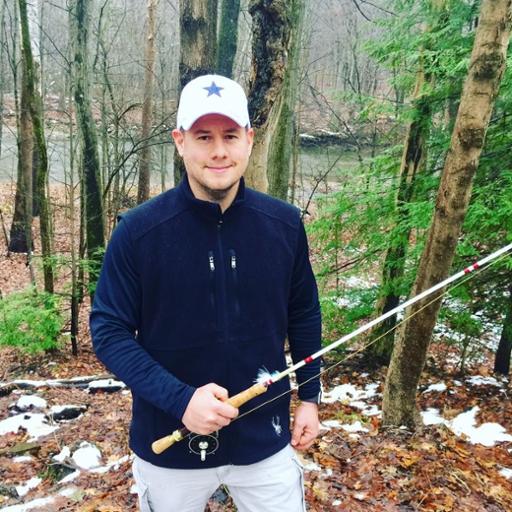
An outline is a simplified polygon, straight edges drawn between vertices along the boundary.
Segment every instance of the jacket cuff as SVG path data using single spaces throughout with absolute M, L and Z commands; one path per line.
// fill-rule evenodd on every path
M 184 385 L 184 388 L 180 394 L 179 398 L 175 402 L 170 404 L 166 412 L 171 415 L 175 417 L 181 421 L 187 407 L 192 397 L 196 390 L 196 388 L 188 385 Z
M 320 391 L 317 395 L 310 397 L 305 398 L 301 398 L 299 399 L 303 402 L 314 403 L 318 405 L 321 403 L 322 392 Z

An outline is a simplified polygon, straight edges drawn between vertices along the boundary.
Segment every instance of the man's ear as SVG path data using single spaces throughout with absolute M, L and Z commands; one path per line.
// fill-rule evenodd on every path
M 249 150 L 248 148 L 249 155 L 251 154 L 253 145 L 254 143 L 254 130 L 252 127 L 247 129 L 246 134 L 248 139 L 249 145 Z
M 184 132 L 178 129 L 174 129 L 172 132 L 172 137 L 175 143 L 176 147 L 177 150 L 180 156 L 183 156 L 184 142 Z

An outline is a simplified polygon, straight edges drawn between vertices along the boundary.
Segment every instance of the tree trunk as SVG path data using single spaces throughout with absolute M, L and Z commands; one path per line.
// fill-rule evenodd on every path
M 142 131 L 141 135 L 143 142 L 143 146 L 140 152 L 139 159 L 139 174 L 138 195 L 137 202 L 139 204 L 149 199 L 150 189 L 151 148 L 148 143 L 153 119 L 152 111 L 155 59 L 156 11 L 158 0 L 148 0 L 147 9 L 148 9 L 147 24 L 147 36 L 145 52 L 145 75 L 144 94 L 142 116 Z
M 253 24 L 252 59 L 249 90 L 249 113 L 255 132 L 255 139 L 250 162 L 245 175 L 247 184 L 253 188 L 264 192 L 268 189 L 267 166 L 269 146 L 275 131 L 282 106 L 283 95 L 282 91 L 285 79 L 288 55 L 290 48 L 291 22 L 291 4 L 287 2 L 267 0 L 251 0 L 249 6 Z
M 233 73 L 233 66 L 237 50 L 238 32 L 238 20 L 240 9 L 240 0 L 222 0 L 220 23 L 217 48 L 217 72 L 222 75 L 231 78 Z
M 32 249 L 32 238 L 31 234 L 32 218 L 32 164 L 33 144 L 34 140 L 33 135 L 33 127 L 30 114 L 29 97 L 29 93 L 27 85 L 26 66 L 22 65 L 22 71 L 21 88 L 20 111 L 18 127 L 17 147 L 18 147 L 17 181 L 14 211 L 10 233 L 10 239 L 8 251 L 18 253 L 29 253 Z
M 180 0 L 180 53 L 178 99 L 184 86 L 191 80 L 202 75 L 214 72 L 216 63 L 217 5 L 217 0 Z M 181 157 L 175 151 L 174 156 L 174 179 L 175 185 L 179 182 L 186 171 Z
M 19 0 L 20 19 L 22 42 L 22 62 L 26 84 L 25 83 L 34 133 L 34 139 L 37 146 L 39 167 L 37 171 L 37 192 L 40 209 L 40 225 L 44 282 L 45 291 L 53 294 L 54 282 L 51 245 L 52 240 L 50 219 L 49 202 L 47 196 L 46 186 L 48 175 L 48 163 L 42 111 L 41 100 L 35 86 L 36 82 L 36 71 L 33 60 L 27 13 L 27 5 L 26 0 Z
M 420 261 L 417 277 L 413 289 L 415 295 L 446 278 L 450 270 L 457 241 L 470 199 L 473 178 L 477 168 L 493 106 L 504 71 L 511 24 L 511 0 L 482 0 L 479 24 L 477 28 L 467 76 L 456 121 L 442 175 L 432 223 L 425 248 Z M 441 301 L 431 299 L 418 302 L 406 311 L 406 317 L 415 316 L 404 323 L 396 342 L 386 381 L 383 399 L 383 425 L 404 426 L 414 427 L 417 420 L 415 397 L 418 384 L 424 365 L 430 339 L 440 306 Z
M 288 196 L 288 188 L 292 161 L 295 118 L 295 111 L 298 89 L 302 26 L 304 15 L 304 0 L 291 0 L 290 5 L 290 17 L 291 21 L 290 30 L 290 50 L 282 93 L 283 97 L 283 102 L 275 133 L 270 146 L 268 160 L 269 193 L 274 196 L 286 201 Z
M 18 155 L 17 170 L 17 180 L 13 218 L 10 231 L 10 238 L 8 248 L 10 252 L 31 254 L 28 248 L 32 248 L 31 235 L 32 218 L 30 209 L 32 185 L 31 187 L 33 133 L 26 92 L 24 90 L 24 85 L 26 81 L 23 76 L 21 81 L 22 91 L 20 100 L 18 92 L 18 59 L 16 42 L 18 41 L 18 15 L 17 2 L 13 7 L 13 29 L 14 33 L 12 38 L 13 44 L 12 55 L 10 61 L 13 77 L 17 132 L 17 151 Z M 30 130 L 25 136 L 24 133 L 30 126 Z
M 5 24 L 5 0 L 0 0 L 0 113 L 3 113 L 4 101 L 4 78 L 6 74 L 4 67 L 4 53 L 5 51 L 4 46 Z M 0 122 L 0 159 L 2 152 L 3 130 L 3 122 Z
M 509 297 L 505 319 L 503 323 L 503 327 L 497 351 L 495 356 L 494 371 L 503 375 L 508 376 L 510 369 L 510 362 L 512 350 L 512 285 L 509 290 Z
M 82 193 L 84 200 L 86 227 L 85 232 L 87 249 L 90 289 L 93 289 L 101 264 L 102 256 L 101 252 L 104 247 L 104 232 L 102 196 L 100 184 L 100 168 L 96 128 L 92 114 L 89 86 L 88 46 L 88 38 L 90 23 L 90 2 L 86 0 L 74 0 L 72 6 L 72 20 L 73 28 L 71 37 L 74 43 L 73 73 L 74 97 L 78 123 L 80 131 L 82 150 Z
M 425 77 L 422 65 L 420 63 L 413 95 L 414 110 L 413 119 L 408 128 L 400 165 L 398 190 L 396 200 L 396 216 L 395 225 L 390 234 L 390 245 L 386 253 L 382 271 L 381 288 L 385 294 L 379 301 L 377 307 L 377 316 L 384 314 L 398 306 L 400 298 L 410 233 L 410 228 L 403 228 L 408 216 L 407 207 L 412 199 L 416 175 L 423 169 L 426 159 L 426 148 L 431 118 L 431 107 L 430 98 L 424 96 L 423 91 Z M 377 326 L 372 333 L 373 339 L 380 338 L 376 342 L 369 346 L 367 353 L 370 358 L 381 364 L 389 364 L 393 348 L 394 334 L 397 318 L 396 313 Z

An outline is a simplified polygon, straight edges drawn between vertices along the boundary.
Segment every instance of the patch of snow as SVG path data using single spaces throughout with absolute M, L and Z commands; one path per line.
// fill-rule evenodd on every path
M 493 446 L 498 442 L 512 441 L 512 435 L 507 434 L 505 428 L 496 423 L 485 423 L 476 428 L 476 415 L 479 411 L 479 407 L 475 405 L 471 410 L 459 415 L 450 422 L 450 427 L 456 435 L 464 434 L 468 437 L 470 442 L 474 444 L 481 444 L 488 447 Z
M 138 486 L 137 488 L 136 484 L 132 484 L 130 488 L 130 494 L 137 494 L 138 492 Z
M 15 433 L 22 427 L 27 430 L 30 437 L 28 441 L 30 442 L 47 435 L 58 429 L 58 426 L 48 425 L 45 415 L 43 414 L 22 413 L 0 421 L 0 435 L 3 435 L 9 432 L 13 432 Z
M 75 480 L 81 474 L 80 470 L 75 470 L 75 471 L 69 474 L 60 480 L 59 481 L 58 483 L 61 484 L 69 483 Z
M 89 470 L 93 468 L 97 468 L 100 464 L 101 458 L 101 453 L 99 449 L 95 446 L 87 442 L 82 442 L 79 448 L 73 453 L 72 458 L 77 466 L 83 469 Z
M 461 381 L 457 380 L 453 380 L 453 384 L 456 386 L 461 387 L 459 386 L 463 386 L 463 383 Z
M 341 500 L 334 500 L 332 503 L 333 506 L 340 506 L 342 504 Z
M 491 385 L 499 387 L 501 387 L 501 384 L 493 377 L 473 376 L 465 380 L 472 385 Z
M 52 496 L 43 498 L 39 498 L 23 504 L 13 505 L 1 508 L 0 511 L 3 512 L 26 512 L 35 508 L 38 507 L 40 508 L 44 506 L 49 505 L 55 501 L 56 497 Z M 61 496 L 68 497 L 74 494 L 78 490 L 75 488 L 65 488 L 57 494 Z
M 381 412 L 377 405 L 369 405 L 362 401 L 353 401 L 348 404 L 352 407 L 359 409 L 363 415 L 368 416 L 380 416 Z
M 447 388 L 446 384 L 442 382 L 441 383 L 433 384 L 431 384 L 428 388 L 423 391 L 423 393 L 428 393 L 433 391 L 442 392 L 446 390 Z
M 347 424 L 341 425 L 341 428 L 346 431 L 354 433 L 355 432 L 370 432 L 367 428 L 362 425 L 360 421 L 356 421 L 355 423 L 351 424 Z
M 32 489 L 36 487 L 41 483 L 42 479 L 38 477 L 33 477 L 27 481 L 23 484 L 16 486 L 15 487 L 17 493 L 19 497 L 23 497 L 24 496 Z
M 88 384 L 88 389 L 92 389 L 101 388 L 103 389 L 108 388 L 125 388 L 126 386 L 123 382 L 112 379 L 102 379 L 94 381 L 93 381 Z
M 329 430 L 332 428 L 340 428 L 342 425 L 340 421 L 336 420 L 326 420 L 322 422 L 321 421 L 321 426 L 322 426 Z
M 16 463 L 20 463 L 29 462 L 33 461 L 34 459 L 32 456 L 28 455 L 24 455 L 22 456 L 17 456 L 12 458 L 12 462 Z
M 501 475 L 508 479 L 512 479 L 512 469 L 503 467 L 499 472 L 500 474 Z
M 480 408 L 476 406 L 470 410 L 460 414 L 451 420 L 447 420 L 442 417 L 437 409 L 428 408 L 427 411 L 421 413 L 425 425 L 438 424 L 444 424 L 457 436 L 465 435 L 470 443 L 475 444 L 479 444 L 489 447 L 493 446 L 498 442 L 503 442 L 512 441 L 512 435 L 509 435 L 503 427 L 496 423 L 484 423 L 476 428 L 476 416 Z
M 322 402 L 327 403 L 333 403 L 337 401 L 348 402 L 374 397 L 378 394 L 376 391 L 380 384 L 367 384 L 364 390 L 359 389 L 351 384 L 343 384 L 333 388 L 329 391 L 323 393 Z
M 439 410 L 434 408 L 428 408 L 426 411 L 422 411 L 421 414 L 424 425 L 428 425 L 445 424 L 445 419 L 439 414 Z
M 102 466 L 91 469 L 91 472 L 103 474 L 111 470 L 112 469 L 117 470 L 120 466 L 123 463 L 129 460 L 130 459 L 130 455 L 126 455 L 115 461 L 110 462 L 104 466 Z
M 321 471 L 322 468 L 314 462 L 312 461 L 308 461 L 303 465 L 303 469 L 306 471 Z
M 20 397 L 16 403 L 16 407 L 21 411 L 25 411 L 32 408 L 36 408 L 41 409 L 46 408 L 47 404 L 46 400 L 36 395 L 25 395 Z
M 356 304 L 355 302 L 350 300 L 345 297 L 336 297 L 334 300 L 335 305 L 341 308 L 346 307 L 348 307 Z
M 70 449 L 67 445 L 63 447 L 59 454 L 53 456 L 52 459 L 57 462 L 61 463 L 65 461 L 66 458 L 70 457 L 71 453 Z
M 351 288 L 365 288 L 363 289 L 371 288 L 376 285 L 376 281 L 371 279 L 364 279 L 360 277 L 351 276 L 343 280 L 346 287 Z

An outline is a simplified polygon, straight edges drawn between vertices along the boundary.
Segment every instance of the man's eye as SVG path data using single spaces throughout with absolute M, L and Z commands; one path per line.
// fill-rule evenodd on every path
M 229 140 L 234 140 L 238 138 L 237 135 L 231 134 L 229 134 L 224 137 Z
M 206 135 L 202 135 L 198 137 L 198 140 L 204 141 L 208 141 L 210 138 L 210 136 Z

